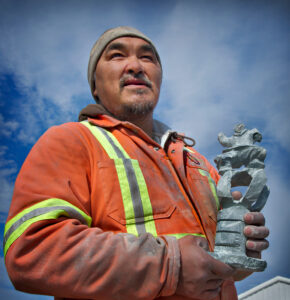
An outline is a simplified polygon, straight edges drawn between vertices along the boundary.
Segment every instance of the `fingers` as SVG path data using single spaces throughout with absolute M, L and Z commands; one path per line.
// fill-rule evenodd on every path
M 265 219 L 262 213 L 256 212 L 251 212 L 246 214 L 245 213 L 244 219 L 246 224 L 248 224 L 244 229 L 244 234 L 248 239 L 246 243 L 246 247 L 247 253 L 248 256 L 256 258 L 260 258 L 261 256 L 261 252 L 269 247 L 269 242 L 265 239 L 269 234 L 269 230 L 268 228 L 264 226 L 265 222 Z
M 249 257 L 260 259 L 261 259 L 261 252 L 254 251 L 250 250 L 246 250 L 246 255 Z
M 269 243 L 268 241 L 264 239 L 265 240 L 248 240 L 246 243 L 246 248 L 249 250 L 257 252 L 260 252 L 268 248 L 269 247 Z
M 214 289 L 210 289 L 203 292 L 198 298 L 198 299 L 203 300 L 207 300 L 216 299 L 216 298 L 218 295 L 221 289 L 221 287 Z
M 265 219 L 263 214 L 259 212 L 250 212 L 244 215 L 244 220 L 246 224 L 251 225 L 265 225 Z
M 220 288 L 223 282 L 223 280 L 221 279 L 211 279 L 213 280 L 208 280 L 206 285 L 206 289 L 209 290 L 214 290 Z
M 244 228 L 244 234 L 247 238 L 254 239 L 265 239 L 269 234 L 269 230 L 267 227 L 263 226 L 257 226 L 249 225 Z
M 220 279 L 213 279 L 207 281 L 205 291 L 200 295 L 199 299 L 203 299 L 207 300 L 216 298 L 219 293 L 221 289 L 222 283 L 223 285 L 224 280 Z

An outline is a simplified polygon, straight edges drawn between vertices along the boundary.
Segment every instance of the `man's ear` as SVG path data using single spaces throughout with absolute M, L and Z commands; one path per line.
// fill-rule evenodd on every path
M 96 102 L 97 103 L 101 104 L 99 103 L 101 103 L 99 97 L 98 98 L 98 93 L 96 87 L 95 88 L 93 92 L 93 95 Z
M 95 86 L 93 94 L 96 98 L 98 95 L 97 88 Z

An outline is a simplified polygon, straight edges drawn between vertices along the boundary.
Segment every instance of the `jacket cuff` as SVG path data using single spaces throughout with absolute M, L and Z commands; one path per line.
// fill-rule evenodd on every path
M 176 238 L 171 236 L 162 236 L 162 238 L 166 241 L 167 245 L 168 253 L 168 263 L 167 278 L 163 287 L 160 293 L 160 296 L 170 296 L 175 294 L 179 280 L 180 266 L 181 265 L 180 260 L 180 252 L 178 242 Z

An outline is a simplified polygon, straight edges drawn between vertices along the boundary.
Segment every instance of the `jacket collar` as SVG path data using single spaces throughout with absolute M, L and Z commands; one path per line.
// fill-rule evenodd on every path
M 98 126 L 106 128 L 114 128 L 120 126 L 121 126 L 133 131 L 141 136 L 142 138 L 152 140 L 143 130 L 132 123 L 131 123 L 127 121 L 121 121 L 111 116 L 107 115 L 100 114 L 92 118 L 90 117 L 87 118 L 89 122 Z M 163 148 L 167 141 L 173 131 L 165 124 L 157 120 L 153 120 L 153 141 L 158 144 Z
M 139 128 L 133 124 L 129 122 L 125 121 L 121 121 L 117 119 L 104 107 L 100 104 L 90 104 L 80 111 L 79 117 L 79 121 L 88 120 L 98 126 L 108 128 L 112 128 L 121 125 L 141 134 L 143 137 L 145 133 Z M 157 143 L 163 147 L 166 143 L 172 131 L 170 129 L 167 125 L 157 120 L 153 120 L 153 140 Z M 152 139 L 146 135 L 150 140 Z

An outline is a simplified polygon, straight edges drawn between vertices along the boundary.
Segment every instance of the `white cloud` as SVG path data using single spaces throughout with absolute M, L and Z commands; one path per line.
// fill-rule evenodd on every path
M 268 178 L 268 184 L 270 188 L 270 195 L 267 203 L 264 210 L 264 213 L 266 217 L 266 223 L 269 228 L 271 233 L 269 239 L 271 243 L 270 252 L 272 254 L 271 257 L 270 267 L 274 268 L 276 266 L 283 265 L 283 259 L 287 256 L 289 251 L 290 243 L 289 239 L 285 239 L 283 242 L 283 247 L 281 247 L 281 237 L 285 237 L 288 236 L 289 226 L 289 192 L 288 187 L 290 182 L 289 178 L 285 172 L 285 168 L 278 165 L 273 162 L 270 162 L 267 167 L 266 170 Z
M 1 157 L 5 154 L 8 149 L 8 147 L 3 145 L 1 146 L 0 147 L 0 157 Z
M 165 73 L 165 79 L 166 99 L 162 98 L 162 105 L 163 115 L 173 126 L 185 131 L 197 139 L 198 145 L 202 149 L 210 148 L 215 142 L 218 131 L 231 130 L 235 123 L 241 121 L 259 128 L 285 148 L 290 150 L 290 139 L 287 133 L 290 129 L 289 120 L 290 107 L 287 103 L 290 93 L 290 89 L 285 78 L 289 78 L 289 62 L 287 54 L 290 45 L 283 41 L 283 30 L 279 28 L 280 15 L 270 12 L 268 7 L 253 7 L 254 14 L 249 9 L 237 11 L 238 7 L 211 5 L 200 7 L 194 4 L 190 5 L 186 2 L 178 2 L 176 8 L 168 18 L 167 26 L 162 28 L 159 37 Z M 268 17 L 267 22 L 261 18 L 263 14 Z M 263 30 L 259 28 L 265 26 Z
M 6 138 L 11 136 L 19 127 L 19 123 L 15 121 L 9 121 L 5 120 L 3 115 L 0 112 L 0 136 L 6 137 Z
M 0 213 L 5 214 L 6 217 L 7 216 L 10 205 L 11 200 L 13 192 L 14 185 L 13 182 L 9 181 L 6 176 L 7 176 L 7 170 L 8 172 L 9 173 L 14 172 L 17 170 L 6 169 L 2 170 L 1 168 L 0 173 L 0 184 L 1 188 L 0 205 Z M 6 219 L 7 218 L 3 217 L 4 219 L 0 216 L 0 222 L 4 222 Z
M 272 7 L 238 3 L 231 5 L 225 1 L 204 3 L 199 1 L 194 2 L 176 1 L 175 7 L 166 17 L 162 14 L 159 19 L 158 30 L 154 30 L 154 21 L 147 26 L 160 50 L 165 72 L 164 89 L 166 93 L 166 99 L 162 98 L 162 116 L 176 128 L 187 132 L 196 138 L 199 146 L 203 149 L 210 147 L 216 140 L 217 131 L 232 128 L 237 121 L 263 126 L 264 131 L 289 150 L 290 144 L 288 116 L 290 112 L 286 102 L 290 92 L 286 89 L 287 67 L 285 61 L 288 47 L 286 41 L 280 38 L 279 15 Z M 88 55 L 93 42 L 106 28 L 125 23 L 137 22 L 136 11 L 127 9 L 116 1 L 97 4 L 93 1 L 87 1 L 85 6 L 81 1 L 55 1 L 43 2 L 29 1 L 17 3 L 19 9 L 15 11 L 15 1 L 3 1 L 0 21 L 1 35 L 4 41 L 0 47 L 2 71 L 13 73 L 18 90 L 24 95 L 29 95 L 21 105 L 21 113 L 26 119 L 25 126 L 18 136 L 20 140 L 32 143 L 39 134 L 36 126 L 43 125 L 47 127 L 53 124 L 76 119 L 77 111 L 89 102 L 91 98 L 86 78 Z M 54 112 L 47 112 L 52 104 Z
M 10 205 L 11 200 L 13 192 L 14 184 L 13 180 L 12 179 L 17 171 L 17 167 L 15 161 L 5 159 L 5 156 L 8 151 L 8 147 L 4 146 L 0 146 L 0 184 L 1 188 L 0 199 L 0 223 L 5 223 L 6 219 Z
M 32 1 L 18 2 L 1 0 L 0 31 L 1 37 L 5 42 L 0 44 L 0 75 L 12 74 L 17 90 L 21 95 L 13 100 L 9 113 L 22 122 L 20 129 L 14 121 L 3 126 L 2 133 L 10 137 L 12 130 L 18 129 L 16 137 L 24 144 L 33 144 L 44 129 L 53 125 L 69 121 L 76 121 L 80 109 L 93 102 L 86 77 L 86 72 L 90 49 L 95 41 L 107 28 L 127 23 L 130 18 L 128 11 L 117 1 L 104 2 L 86 1 L 86 5 L 81 1 Z M 14 125 L 13 129 L 8 127 Z

